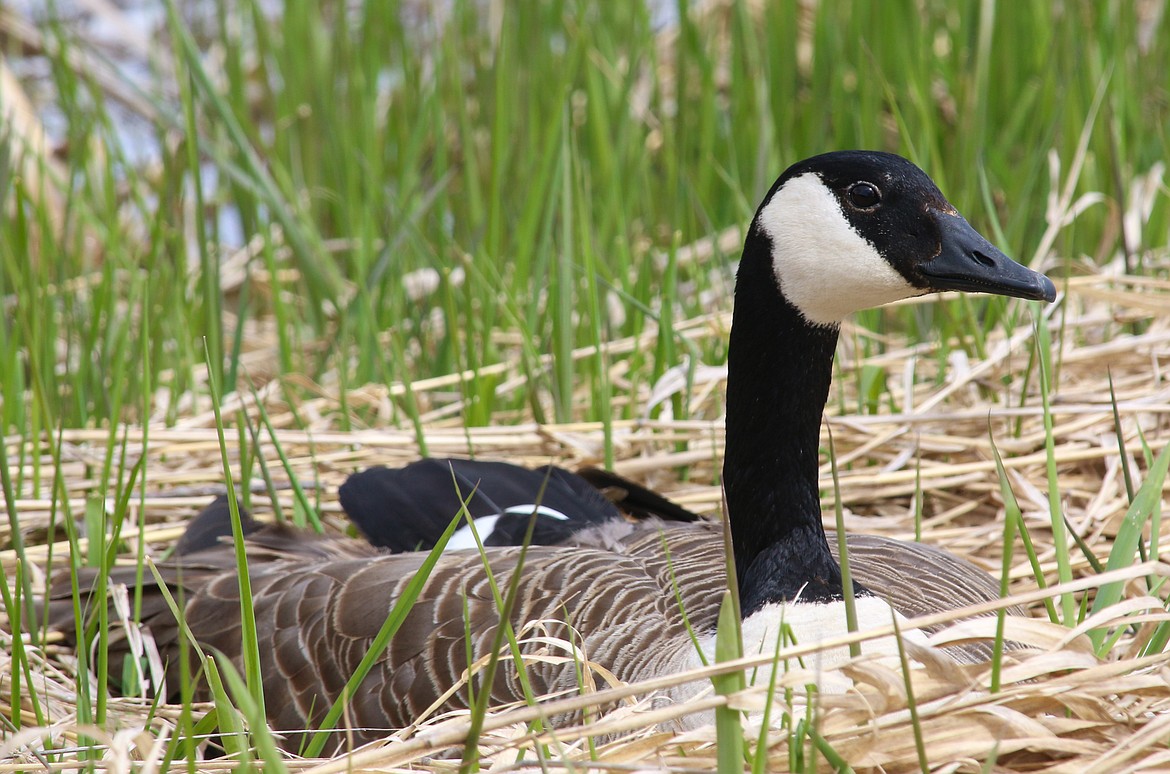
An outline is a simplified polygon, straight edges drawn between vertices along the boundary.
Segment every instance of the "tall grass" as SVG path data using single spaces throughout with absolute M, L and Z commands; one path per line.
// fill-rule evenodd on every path
M 1072 192 L 1101 192 L 1107 205 L 1091 207 L 1051 245 L 1059 255 L 1110 255 L 1122 246 L 1140 271 L 1143 244 L 1125 244 L 1115 226 L 1132 178 L 1170 153 L 1164 80 L 1169 44 L 1164 21 L 1146 39 L 1132 4 L 970 4 L 770 3 L 760 18 L 743 3 L 679 18 L 676 30 L 654 29 L 648 8 L 553 2 L 523 11 L 509 3 L 495 16 L 468 2 L 420 20 L 394 4 L 293 4 L 274 19 L 246 0 L 195 39 L 172 14 L 173 57 L 148 89 L 158 133 L 158 165 L 147 174 L 127 157 L 100 80 L 74 64 L 88 43 L 66 24 L 43 26 L 64 126 L 66 178 L 33 192 L 18 175 L 4 178 L 0 292 L 6 300 L 3 425 L 30 437 L 47 428 L 144 419 L 143 410 L 175 420 L 176 400 L 162 405 L 149 389 L 181 397 L 205 382 L 201 342 L 206 336 L 216 375 L 248 381 L 240 334 L 253 320 L 276 318 L 278 373 L 303 373 L 330 388 L 471 370 L 460 396 L 463 420 L 479 424 L 535 404 L 560 417 L 632 416 L 636 404 L 607 401 L 605 357 L 571 359 L 569 351 L 699 312 L 728 289 L 711 262 L 663 268 L 652 255 L 748 218 L 756 201 L 785 164 L 812 153 L 854 146 L 900 150 L 927 168 L 956 205 L 986 230 L 991 222 L 1009 253 L 1029 260 L 1046 227 L 1049 151 L 1068 166 L 1102 84 L 1101 117 L 1089 127 L 1085 160 Z M 867 326 L 935 329 L 974 348 L 1005 306 L 1001 300 L 966 300 L 933 319 L 931 311 L 865 315 Z M 479 367 L 523 357 L 530 376 L 525 387 L 504 392 Z M 629 377 L 634 389 L 676 362 L 655 362 L 678 351 L 669 347 L 642 353 Z M 225 290 L 214 275 L 245 244 L 252 244 L 244 285 Z M 438 270 L 442 292 L 416 293 L 404 279 L 419 270 Z M 1169 215 L 1164 196 L 1156 202 L 1144 233 L 1164 242 Z M 570 406 L 573 385 L 597 384 L 588 406 Z M 616 319 L 597 295 L 611 288 L 628 312 Z M 543 365 L 519 350 L 516 337 L 553 357 Z M 403 398 L 401 422 L 421 410 Z M 20 156 L 19 138 L 9 135 L 9 154 Z M 718 348 L 698 354 L 717 362 Z
M 681 260 L 679 246 L 745 221 L 778 172 L 801 157 L 837 148 L 868 147 L 902 152 L 926 168 L 954 204 L 1013 256 L 1062 273 L 1083 272 L 1119 253 L 1139 276 L 1151 251 L 1167 249 L 1170 205 L 1162 189 L 1137 231 L 1120 228 L 1138 177 L 1170 155 L 1170 20 L 1141 17 L 1159 3 L 934 2 L 930 0 L 722 3 L 656 27 L 654 9 L 642 3 L 452 3 L 429 13 L 407 3 L 291 3 L 271 17 L 268 2 L 220 3 L 196 35 L 175 3 L 168 4 L 169 55 L 154 62 L 151 81 L 120 82 L 156 135 L 152 165 L 139 164 L 112 108 L 111 71 L 81 29 L 46 15 L 28 36 L 50 73 L 48 84 L 58 114 L 58 156 L 36 155 L 29 132 L 6 118 L 0 138 L 0 427 L 0 481 L 20 571 L 1 580 L 9 621 L 33 629 L 30 581 L 15 500 L 28 495 L 54 499 L 54 529 L 66 530 L 75 567 L 83 557 L 62 473 L 63 428 L 104 428 L 109 438 L 90 478 L 89 560 L 105 569 L 125 547 L 119 538 L 134 496 L 151 488 L 151 471 L 132 464 L 119 424 L 171 425 L 220 403 L 218 391 L 247 393 L 275 377 L 290 411 L 320 391 L 337 398 L 342 428 L 387 424 L 374 407 L 348 403 L 347 391 L 370 383 L 397 384 L 392 422 L 423 438 L 424 416 L 444 407 L 411 392 L 414 379 L 463 372 L 447 414 L 470 426 L 533 419 L 611 421 L 637 416 L 648 385 L 685 357 L 722 363 L 723 343 L 683 339 L 676 322 L 730 306 L 729 255 Z M 1003 299 L 969 299 L 862 314 L 861 354 L 880 352 L 885 332 L 905 332 L 915 341 L 941 338 L 940 364 L 954 347 L 981 354 L 990 331 L 1016 326 Z M 897 399 L 878 372 L 856 373 L 860 411 L 897 408 Z M 1161 518 L 1148 488 L 1137 494 L 1122 563 L 1144 522 Z M 82 721 L 103 721 L 105 692 L 79 680 Z M 238 433 L 242 447 L 276 442 L 225 413 L 222 439 Z M 656 330 L 656 345 L 616 358 L 606 343 Z M 1051 379 L 1060 355 L 1044 346 L 1034 379 Z M 1055 528 L 1062 526 L 1054 462 L 1050 485 Z M 1066 595 L 1058 614 L 1070 625 L 1079 615 Z M 31 682 L 27 657 L 15 651 L 23 687 Z M 271 483 L 272 473 L 242 464 L 246 496 L 248 472 Z M 1079 200 L 1086 208 L 1067 223 L 1057 221 Z M 79 639 L 108 636 L 105 621 Z M 229 268 L 244 270 L 239 284 L 226 285 Z M 603 458 L 614 459 L 613 437 L 607 431 Z M 512 364 L 510 382 L 491 367 Z M 260 368 L 247 356 L 263 345 Z

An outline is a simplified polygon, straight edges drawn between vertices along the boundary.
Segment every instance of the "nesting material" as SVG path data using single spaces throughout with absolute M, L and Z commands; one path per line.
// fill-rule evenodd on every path
M 1003 562 L 1004 506 L 992 448 L 999 450 L 1048 590 L 1041 590 L 1018 538 L 1007 563 L 1013 602 L 1026 603 L 1035 619 L 1015 622 L 1007 634 L 1030 647 L 1006 657 L 996 678 L 990 665 L 956 665 L 909 652 L 910 674 L 864 658 L 841 667 L 855 689 L 822 700 L 815 715 L 823 742 L 858 770 L 911 771 L 920 767 L 919 744 L 931 766 L 954 771 L 1127 771 L 1170 766 L 1170 659 L 1145 647 L 1170 617 L 1165 608 L 1167 565 L 1152 558 L 1099 577 L 1074 545 L 1071 550 L 1073 582 L 1060 587 L 1049 507 L 1048 457 L 1029 313 L 1021 313 L 1017 327 L 989 335 L 984 353 L 941 363 L 936 343 L 907 347 L 887 339 L 883 355 L 863 358 L 865 330 L 845 326 L 822 443 L 836 454 L 846 529 L 913 540 L 918 512 L 923 539 L 999 572 Z M 1104 563 L 1129 504 L 1125 472 L 1137 488 L 1148 470 L 1143 443 L 1155 457 L 1170 441 L 1170 281 L 1097 275 L 1068 281 L 1064 301 L 1044 313 L 1053 336 L 1052 451 L 1064 521 Z M 807 738 L 775 725 L 786 709 L 783 683 L 770 700 L 764 685 L 726 696 L 705 691 L 685 705 L 652 706 L 638 697 L 666 680 L 707 679 L 714 668 L 641 686 L 616 685 L 603 671 L 593 673 L 585 695 L 556 698 L 552 707 L 499 708 L 488 713 L 479 744 L 485 765 L 502 766 L 551 755 L 550 768 L 697 770 L 715 766 L 715 727 L 680 733 L 662 732 L 671 719 L 725 705 L 744 709 L 749 748 L 762 738 L 775 771 L 821 755 Z M 292 473 L 332 530 L 344 527 L 335 490 L 349 473 L 369 465 L 406 463 L 420 454 L 412 428 L 341 430 L 341 400 L 321 387 L 320 397 L 296 406 L 309 429 L 297 429 L 274 381 L 253 394 L 224 399 L 256 418 L 255 396 L 262 400 L 289 468 L 262 431 L 260 444 L 282 513 L 293 513 Z M 5 734 L 0 758 L 31 767 L 48 742 L 59 748 L 86 732 L 106 746 L 109 771 L 160 764 L 163 747 L 154 738 L 174 732 L 180 708 L 165 706 L 152 714 L 149 700 L 114 698 L 104 733 L 78 728 L 75 715 L 77 666 L 73 654 L 58 646 L 30 647 L 25 650 L 47 725 L 38 727 L 24 684 L 21 709 L 13 709 L 12 680 L 0 680 L 0 713 L 35 729 Z M 158 558 L 177 538 L 189 518 L 224 488 L 217 434 L 205 405 L 193 403 L 178 427 L 124 428 L 129 460 L 144 454 L 144 497 L 133 496 L 123 538 L 130 558 L 144 539 L 146 555 Z M 688 507 L 717 517 L 721 495 L 714 484 L 722 451 L 722 383 L 708 371 L 690 393 L 681 393 L 689 419 L 616 420 L 612 426 L 617 472 L 647 483 Z M 506 426 L 464 429 L 457 420 L 459 374 L 412 385 L 414 396 L 431 416 L 424 436 L 430 453 L 572 466 L 600 463 L 605 429 L 597 424 L 538 425 L 523 417 Z M 380 744 L 326 761 L 289 760 L 291 770 L 323 772 L 401 767 L 449 770 L 471 724 L 465 713 L 426 717 Z M 19 449 L 10 439 L 7 458 L 25 465 L 12 479 L 26 483 L 15 504 L 34 583 L 66 565 L 67 543 L 47 544 L 53 504 L 50 490 L 29 490 L 34 463 L 52 471 L 48 447 Z M 64 486 L 75 514 L 106 485 L 91 478 L 101 468 L 108 431 L 66 430 L 61 434 Z M 1090 597 L 1107 580 L 1123 582 L 1121 601 L 1075 630 L 1049 622 L 1045 604 L 1065 591 Z M 537 731 L 528 724 L 540 715 L 604 705 L 618 709 L 584 727 Z M 877 413 L 856 413 L 861 368 L 879 369 L 890 388 Z M 349 407 L 385 407 L 388 420 L 401 385 L 359 387 L 345 397 Z M 959 624 L 934 636 L 937 645 L 994 635 L 994 618 Z M 727 317 L 714 315 L 677 324 L 693 340 L 726 336 Z M 613 342 L 606 353 L 618 374 L 628 353 L 652 341 L 653 330 L 637 340 Z M 12 620 L 1 611 L 0 674 L 12 674 Z M 826 522 L 832 527 L 834 499 L 827 455 L 822 458 Z M 261 519 L 273 511 L 267 488 L 255 486 L 251 506 Z M 1091 628 L 1116 633 L 1113 646 L 1095 651 L 1086 635 Z M 524 380 L 518 367 L 502 365 L 501 390 L 517 389 Z M 272 332 L 250 338 L 248 350 L 262 360 Z M 10 549 L 0 555 L 10 586 L 18 568 Z M 768 705 L 774 727 L 761 737 L 759 712 Z M 11 546 L 9 520 L 2 520 L 0 542 Z M 201 770 L 230 769 L 228 762 L 207 761 Z M 589 736 L 609 738 L 590 750 Z

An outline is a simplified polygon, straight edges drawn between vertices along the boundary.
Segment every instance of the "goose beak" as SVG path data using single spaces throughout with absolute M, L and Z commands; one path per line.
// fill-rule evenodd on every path
M 949 290 L 988 293 L 1033 300 L 1055 301 L 1056 287 L 1050 279 L 1015 262 L 991 244 L 958 214 L 939 214 L 937 218 L 941 233 L 940 253 L 920 266 L 920 270 L 930 290 L 935 291 Z

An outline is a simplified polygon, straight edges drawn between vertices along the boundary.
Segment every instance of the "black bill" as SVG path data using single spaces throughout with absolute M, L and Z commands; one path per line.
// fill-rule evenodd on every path
M 939 214 L 938 221 L 941 232 L 941 249 L 938 255 L 920 266 L 920 270 L 929 288 L 935 291 L 947 290 L 988 293 L 1020 298 L 1053 302 L 1056 296 L 1056 287 L 1049 278 L 1031 270 L 1012 260 L 984 238 L 960 215 Z

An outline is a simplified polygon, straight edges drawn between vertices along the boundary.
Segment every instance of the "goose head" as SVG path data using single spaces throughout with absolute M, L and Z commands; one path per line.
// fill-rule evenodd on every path
M 812 325 L 835 325 L 851 313 L 916 295 L 947 290 L 983 292 L 1028 299 L 1054 301 L 1056 290 L 1050 279 L 1017 264 L 979 234 L 945 198 L 931 179 L 914 164 L 894 154 L 863 151 L 845 151 L 819 155 L 793 165 L 777 181 L 757 212 L 752 234 L 760 249 L 753 251 L 769 262 L 780 294 Z
M 976 231 L 945 198 L 931 179 L 911 162 L 890 153 L 849 151 L 818 155 L 795 164 L 782 174 L 764 199 L 747 234 L 738 273 L 728 356 L 724 481 L 741 594 L 746 612 L 769 603 L 795 599 L 829 602 L 842 596 L 840 572 L 829 551 L 821 521 L 819 490 L 819 426 L 831 379 L 833 358 L 840 322 L 853 312 L 928 293 L 948 290 L 981 292 L 1052 302 L 1057 294 L 1051 280 L 1011 260 Z

